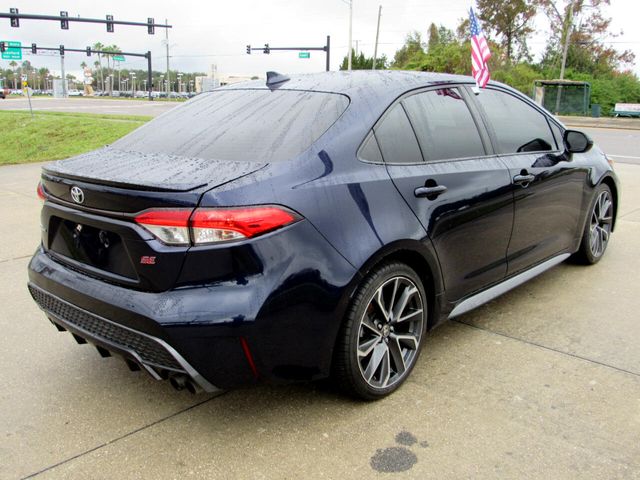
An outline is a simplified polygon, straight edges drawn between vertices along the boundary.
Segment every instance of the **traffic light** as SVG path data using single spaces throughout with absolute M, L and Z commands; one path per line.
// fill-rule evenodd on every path
M 113 15 L 106 15 L 106 21 L 107 19 L 106 28 L 108 33 L 113 33 L 114 31 Z
M 270 54 L 270 48 L 268 43 L 266 43 L 265 45 L 264 43 L 264 48 L 263 53 L 266 54 Z
M 3 41 L 1 42 L 0 43 L 0 52 L 5 52 L 6 48 L 6 45 L 4 41 Z
M 37 45 L 36 43 L 32 43 L 31 46 L 31 50 L 32 54 L 37 54 Z
M 92 47 L 88 46 L 86 48 L 86 54 L 89 58 L 91 55 L 91 48 Z
M 147 20 L 148 26 L 148 34 L 154 35 L 153 34 L 155 33 L 155 29 L 154 24 L 155 23 L 153 18 L 148 18 L 148 22 Z
M 65 54 L 65 49 L 64 45 L 61 45 L 60 44 L 59 49 L 60 56 L 64 56 Z
M 60 11 L 60 16 L 64 18 L 61 18 L 61 29 L 68 30 L 69 28 L 69 23 L 67 19 L 66 19 L 68 16 L 68 12 L 66 11 Z
M 16 16 L 12 16 L 11 18 L 10 16 L 10 21 L 11 27 L 17 28 L 20 26 L 19 23 L 19 18 Z M 19 12 L 17 8 L 10 8 L 10 12 L 11 14 L 18 15 Z
M 247 45 L 246 48 L 246 52 L 247 54 L 251 54 L 251 45 Z

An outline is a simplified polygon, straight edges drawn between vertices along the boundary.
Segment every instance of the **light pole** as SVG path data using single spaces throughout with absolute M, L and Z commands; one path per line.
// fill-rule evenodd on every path
M 560 76 L 559 80 L 563 81 L 565 70 L 568 50 L 573 22 L 574 2 L 571 0 L 569 7 L 569 12 L 564 25 L 564 33 L 562 57 Z M 558 85 L 556 98 L 555 111 L 555 115 L 559 114 L 562 91 L 562 85 Z
M 132 85 L 131 83 L 132 96 L 133 95 L 135 95 L 135 84 L 136 76 L 135 72 L 131 72 Z
M 182 73 L 178 73 L 177 75 L 178 83 L 178 93 L 181 93 L 182 91 L 182 78 L 183 74 Z
M 352 71 L 352 31 L 353 9 L 353 0 L 349 0 L 349 37 L 348 60 L 348 71 Z

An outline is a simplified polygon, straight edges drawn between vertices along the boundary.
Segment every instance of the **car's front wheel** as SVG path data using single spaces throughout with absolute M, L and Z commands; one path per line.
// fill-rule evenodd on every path
M 602 184 L 597 187 L 589 212 L 589 217 L 584 231 L 580 248 L 575 257 L 583 263 L 590 264 L 595 264 L 601 259 L 605 252 L 608 245 L 612 230 L 613 223 L 614 203 L 613 197 L 610 189 L 606 184 Z
M 393 262 L 380 265 L 364 279 L 353 299 L 343 324 L 336 347 L 334 366 L 334 376 L 341 387 L 348 393 L 366 400 L 376 400 L 393 392 L 405 381 L 417 361 L 425 335 L 427 319 L 427 296 L 423 285 L 417 273 L 405 264 Z

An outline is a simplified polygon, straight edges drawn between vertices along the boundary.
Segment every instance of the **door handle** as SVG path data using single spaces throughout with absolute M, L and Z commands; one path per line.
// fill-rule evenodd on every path
M 438 186 L 423 187 L 419 187 L 414 190 L 414 195 L 419 198 L 426 197 L 430 200 L 432 200 L 436 198 L 443 193 L 447 191 L 447 187 L 443 185 L 436 185 Z
M 513 183 L 524 187 L 529 186 L 527 185 L 535 180 L 535 175 L 529 174 L 525 172 L 522 172 L 522 173 L 513 177 Z

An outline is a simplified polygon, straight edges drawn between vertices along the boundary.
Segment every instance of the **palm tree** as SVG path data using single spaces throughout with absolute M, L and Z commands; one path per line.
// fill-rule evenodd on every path
M 17 89 L 17 83 L 16 68 L 18 65 L 19 64 L 15 61 L 11 61 L 9 64 L 11 67 L 13 71 L 14 89 Z
M 113 68 L 111 63 L 114 55 L 115 54 L 121 53 L 121 49 L 115 45 L 108 46 L 104 46 L 103 51 L 110 53 L 105 54 L 107 61 L 107 70 L 108 74 L 111 70 L 112 80 L 113 78 Z M 110 84 L 110 91 L 112 91 L 113 81 Z
M 97 66 L 94 62 L 94 65 L 98 68 L 99 66 L 100 79 L 101 85 L 101 89 L 104 93 L 105 88 L 104 79 L 101 60 L 102 54 L 98 54 L 98 59 Z M 94 50 L 101 51 L 104 49 L 104 45 L 100 42 L 96 42 L 93 46 L 92 49 Z
M 41 85 L 41 87 L 44 91 L 46 88 L 46 78 L 49 74 L 49 69 L 45 67 L 38 69 L 38 74 L 40 79 Z

